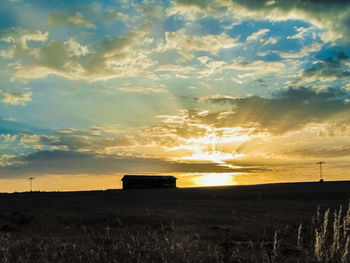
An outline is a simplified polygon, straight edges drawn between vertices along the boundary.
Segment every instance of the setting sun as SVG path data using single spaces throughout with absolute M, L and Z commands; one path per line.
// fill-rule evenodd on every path
M 243 129 L 239 128 L 231 129 L 212 129 L 212 128 L 203 126 L 202 128 L 206 129 L 205 135 L 196 137 L 192 137 L 188 139 L 182 138 L 178 138 L 179 144 L 181 145 L 174 147 L 170 148 L 169 151 L 183 151 L 181 157 L 176 157 L 173 159 L 177 160 L 191 162 L 210 162 L 222 165 L 225 164 L 225 161 L 232 160 L 244 157 L 244 154 L 235 152 L 235 149 L 239 147 L 242 143 L 252 138 L 248 135 L 240 135 Z M 224 149 L 223 145 L 231 145 L 231 147 Z
M 195 184 L 199 186 L 216 186 L 233 185 L 235 184 L 234 177 L 238 173 L 207 173 L 209 174 L 204 174 L 194 179 Z

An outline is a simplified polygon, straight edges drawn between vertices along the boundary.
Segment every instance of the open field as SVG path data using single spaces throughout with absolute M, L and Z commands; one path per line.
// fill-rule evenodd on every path
M 102 191 L 47 193 L 41 192 L 6 194 L 0 195 L 0 262 L 327 262 L 350 262 L 348 253 L 350 236 L 350 216 L 347 212 L 350 194 L 350 182 L 327 182 L 325 183 L 306 183 L 274 184 L 255 186 L 241 186 L 181 189 L 132 190 L 125 191 L 119 190 Z M 344 208 L 339 212 L 340 205 Z M 320 209 L 317 216 L 318 205 Z

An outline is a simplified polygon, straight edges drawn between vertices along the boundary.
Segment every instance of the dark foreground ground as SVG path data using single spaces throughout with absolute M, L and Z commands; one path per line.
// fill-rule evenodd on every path
M 0 194 L 0 262 L 350 262 L 348 251 L 350 246 L 350 212 L 347 212 L 350 194 L 350 182 L 327 182 L 325 183 L 302 183 L 183 189 L 123 190 L 79 192 L 46 193 L 42 192 L 6 194 Z

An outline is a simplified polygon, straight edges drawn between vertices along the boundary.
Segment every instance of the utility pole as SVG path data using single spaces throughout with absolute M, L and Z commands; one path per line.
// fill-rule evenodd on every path
M 27 179 L 30 181 L 30 192 L 32 192 L 32 182 L 35 178 L 36 177 L 31 177 Z
M 323 182 L 324 181 L 323 177 L 322 168 L 322 164 L 325 164 L 325 162 L 321 161 L 316 163 L 318 166 L 319 164 L 320 170 L 320 182 Z

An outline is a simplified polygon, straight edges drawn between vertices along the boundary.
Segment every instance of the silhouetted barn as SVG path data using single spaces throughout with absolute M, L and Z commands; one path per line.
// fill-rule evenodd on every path
M 136 189 L 155 188 L 176 188 L 176 182 L 177 178 L 173 176 L 157 176 L 137 175 L 124 175 L 124 176 L 121 181 L 123 182 L 123 189 Z

